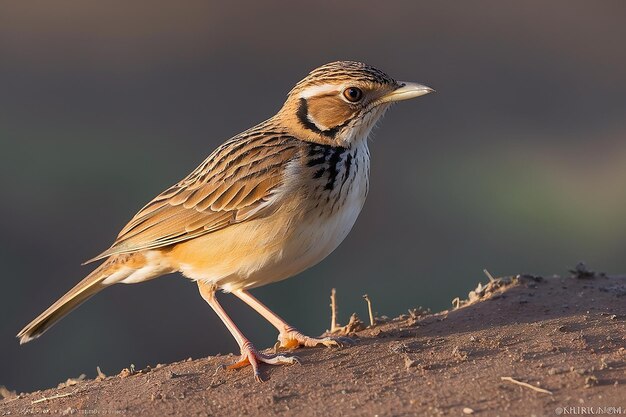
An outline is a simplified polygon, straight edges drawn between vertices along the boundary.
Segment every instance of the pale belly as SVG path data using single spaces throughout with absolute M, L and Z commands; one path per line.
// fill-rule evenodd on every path
M 354 225 L 362 207 L 362 203 L 355 201 L 346 205 L 331 217 L 314 219 L 310 222 L 304 222 L 298 226 L 289 239 L 285 240 L 281 253 L 277 253 L 274 262 L 269 264 L 267 271 L 262 270 L 247 279 L 246 287 L 252 287 L 262 285 L 291 277 L 317 264 L 334 251 L 346 237 Z
M 280 210 L 271 216 L 233 225 L 227 228 L 192 240 L 176 246 L 170 253 L 173 268 L 183 273 L 186 277 L 211 284 L 228 292 L 238 289 L 249 289 L 285 279 L 295 275 L 318 263 L 335 250 L 351 230 L 364 204 L 368 186 L 368 160 L 362 163 L 362 171 L 356 174 L 348 187 L 329 201 L 315 207 L 315 201 L 306 202 L 308 209 L 303 209 L 302 202 Z M 332 202 L 337 203 L 331 210 Z

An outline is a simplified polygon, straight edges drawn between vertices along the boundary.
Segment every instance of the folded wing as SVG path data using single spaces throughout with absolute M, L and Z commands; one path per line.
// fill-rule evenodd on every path
M 286 165 L 297 153 L 298 141 L 290 136 L 253 129 L 230 140 L 217 149 L 191 174 L 159 195 L 139 211 L 122 230 L 110 248 L 88 262 L 94 261 L 116 254 L 128 253 L 168 246 L 225 228 L 230 225 L 265 216 L 272 212 L 276 205 L 271 196 L 284 183 Z

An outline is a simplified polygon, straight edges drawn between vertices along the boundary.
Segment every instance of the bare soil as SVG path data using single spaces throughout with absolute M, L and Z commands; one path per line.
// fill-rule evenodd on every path
M 233 355 L 202 358 L 139 370 L 124 370 L 119 375 L 91 380 L 70 380 L 57 388 L 15 396 L 4 390 L 5 399 L 0 402 L 0 415 L 47 414 L 128 414 L 187 416 L 274 415 L 325 416 L 398 416 L 411 415 L 552 416 L 562 414 L 626 414 L 626 278 L 590 273 L 581 268 L 570 277 L 548 277 L 519 276 L 495 280 L 471 292 L 468 300 L 458 302 L 458 308 L 434 314 L 408 314 L 350 334 L 357 344 L 341 349 L 314 348 L 297 350 L 301 365 L 262 368 L 267 382 L 256 383 L 249 368 L 229 371 L 217 367 L 234 359 Z

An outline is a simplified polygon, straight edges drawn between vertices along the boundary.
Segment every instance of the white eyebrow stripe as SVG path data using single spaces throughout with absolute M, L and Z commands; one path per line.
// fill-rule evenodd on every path
M 330 84 L 320 84 L 322 85 L 317 85 L 309 87 L 302 91 L 299 96 L 301 98 L 307 99 L 314 96 L 320 95 L 326 93 L 338 92 L 342 91 L 343 87 L 342 85 Z

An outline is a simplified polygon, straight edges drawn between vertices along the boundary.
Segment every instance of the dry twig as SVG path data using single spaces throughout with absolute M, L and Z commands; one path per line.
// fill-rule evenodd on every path
M 365 327 L 364 325 L 355 313 L 353 313 L 349 320 L 348 324 L 344 326 L 340 326 L 337 322 L 337 311 L 336 294 L 336 290 L 333 288 L 331 291 L 331 324 L 330 329 L 327 333 L 336 334 L 348 334 L 359 330 L 363 330 Z
M 501 380 L 511 382 L 518 385 L 531 389 L 535 391 L 551 395 L 553 395 L 553 393 L 552 392 L 545 389 L 540 388 L 533 385 L 516 380 L 514 378 L 510 377 L 501 377 Z
M 103 380 L 107 377 L 106 376 L 101 370 L 99 366 L 97 366 L 97 380 Z
M 54 399 L 56 399 L 70 396 L 73 394 L 71 393 L 66 393 L 64 394 L 57 394 L 50 397 L 44 397 L 37 400 L 35 400 L 31 401 L 31 404 L 35 404 L 46 401 Z
M 364 293 L 363 297 L 367 303 L 368 307 L 369 318 L 370 322 L 370 325 L 372 328 L 375 324 L 371 301 L 366 293 L 365 295 Z
M 339 325 L 338 327 L 336 316 L 337 318 L 336 296 L 336 289 L 332 287 L 330 299 L 331 299 L 331 318 L 330 333 L 334 333 L 338 331 L 339 329 Z
M 483 269 L 484 274 L 486 275 L 490 282 L 494 282 L 495 280 L 495 279 L 487 269 Z

